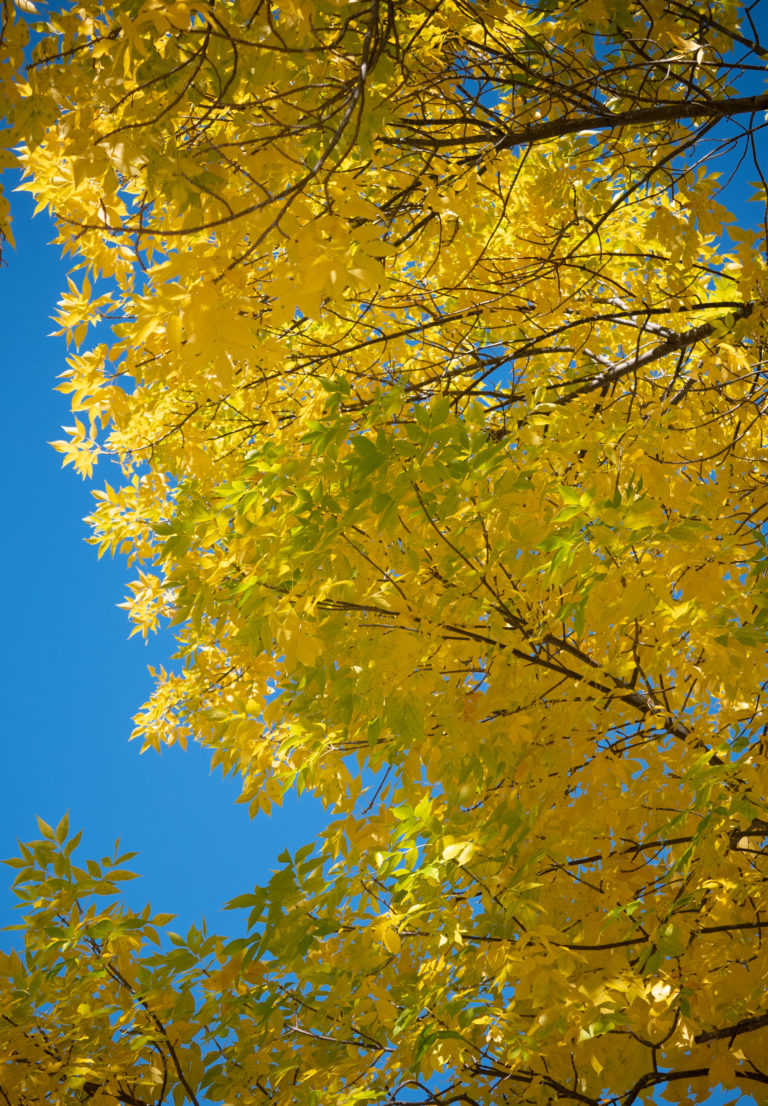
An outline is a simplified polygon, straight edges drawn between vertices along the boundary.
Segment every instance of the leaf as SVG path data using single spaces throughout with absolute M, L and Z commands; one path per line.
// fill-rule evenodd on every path
M 443 859 L 447 861 L 455 859 L 459 865 L 463 865 L 469 862 L 474 854 L 475 848 L 472 842 L 455 842 L 444 846 L 442 854 Z
M 69 817 L 67 811 L 56 828 L 55 834 L 56 840 L 59 845 L 63 844 L 69 834 Z
M 52 841 L 56 839 L 56 835 L 52 827 L 37 815 L 37 823 L 40 831 L 46 839 L 52 840 Z
M 383 944 L 388 952 L 395 956 L 400 953 L 402 945 L 401 938 L 394 927 L 388 926 L 383 929 L 382 938 Z

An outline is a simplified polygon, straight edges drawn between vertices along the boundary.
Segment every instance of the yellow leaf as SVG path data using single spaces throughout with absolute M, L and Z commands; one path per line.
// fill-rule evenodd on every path
M 401 940 L 399 935 L 394 927 L 388 926 L 383 930 L 382 939 L 385 948 L 393 955 L 397 955 L 401 950 Z

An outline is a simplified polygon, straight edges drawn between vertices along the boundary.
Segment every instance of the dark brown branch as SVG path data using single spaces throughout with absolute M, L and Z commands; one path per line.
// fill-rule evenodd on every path
M 737 1036 L 768 1027 L 768 1013 L 749 1018 L 745 1018 L 731 1026 L 724 1027 L 703 1032 L 695 1036 L 694 1040 L 696 1044 L 703 1044 L 718 1040 L 732 1040 Z
M 148 1103 L 123 1090 L 116 1091 L 108 1090 L 107 1093 L 111 1097 L 115 1098 L 126 1106 L 149 1106 Z M 95 1095 L 100 1092 L 104 1092 L 106 1089 L 103 1085 L 95 1082 L 87 1082 L 83 1084 L 83 1091 L 90 1097 Z
M 659 344 L 643 353 L 633 355 L 607 366 L 604 371 L 580 382 L 567 382 L 549 387 L 554 388 L 573 387 L 572 391 L 556 400 L 556 405 L 563 406 L 569 404 L 577 397 L 600 389 L 607 388 L 620 379 L 670 354 L 682 351 L 714 335 L 726 318 L 731 319 L 731 324 L 751 316 L 755 306 L 754 302 L 748 302 L 733 311 L 730 315 L 715 322 L 705 323 L 678 334 L 672 334 Z
M 528 1084 L 538 1079 L 545 1085 L 557 1092 L 558 1098 L 567 1098 L 593 1106 L 597 1106 L 597 1099 L 582 1093 L 575 1089 L 567 1087 L 549 1075 L 541 1074 L 510 1072 L 500 1068 L 477 1065 L 472 1070 L 473 1074 L 490 1076 L 497 1079 L 502 1083 L 507 1081 Z
M 502 135 L 492 147 L 496 152 L 518 146 L 529 146 L 539 142 L 587 131 L 613 130 L 665 122 L 702 119 L 715 120 L 768 110 L 768 92 L 756 95 L 721 100 L 676 102 L 625 111 L 617 114 L 608 111 L 597 115 L 554 119 L 530 124 Z M 488 133 L 471 136 L 450 137 L 408 142 L 413 146 L 434 149 L 456 146 L 468 146 L 489 143 Z M 403 120 L 400 125 L 408 125 L 408 121 Z
M 637 1080 L 626 1098 L 625 1106 L 630 1106 L 644 1089 L 654 1086 L 684 1079 L 702 1078 L 708 1075 L 709 1067 L 670 1072 L 654 1072 L 648 1073 Z

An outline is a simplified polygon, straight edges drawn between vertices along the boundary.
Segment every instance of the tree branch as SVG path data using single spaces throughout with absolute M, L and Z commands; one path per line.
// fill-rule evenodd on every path
M 722 1039 L 732 1040 L 737 1036 L 763 1028 L 768 1027 L 768 1013 L 749 1018 L 745 1018 L 731 1026 L 706 1031 L 696 1035 L 694 1039 L 696 1044 L 703 1044 Z
M 573 387 L 573 391 L 555 401 L 558 406 L 567 405 L 579 396 L 608 387 L 623 377 L 631 374 L 637 370 L 657 361 L 670 354 L 682 351 L 714 335 L 725 318 L 731 318 L 734 323 L 750 316 L 756 304 L 751 300 L 733 311 L 730 315 L 709 323 L 705 323 L 681 333 L 670 334 L 665 340 L 651 349 L 607 365 L 604 371 L 580 382 L 566 382 L 550 386 L 550 388 Z
M 530 146 L 536 143 L 586 131 L 613 130 L 665 122 L 702 119 L 713 120 L 768 110 L 768 92 L 756 95 L 717 100 L 667 103 L 615 113 L 607 111 L 597 115 L 554 119 L 533 123 L 500 136 L 491 149 L 501 151 L 517 146 Z M 438 149 L 454 146 L 468 146 L 489 143 L 489 134 L 472 135 L 409 141 L 410 146 Z M 470 161 L 477 159 L 477 154 L 461 160 Z M 402 120 L 399 126 L 409 126 L 408 121 Z

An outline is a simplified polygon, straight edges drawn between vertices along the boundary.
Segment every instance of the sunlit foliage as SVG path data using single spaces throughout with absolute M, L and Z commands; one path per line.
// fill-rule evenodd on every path
M 65 823 L 16 859 L 28 955 L 3 960 L 0 1095 L 7 1106 L 41 1102 L 385 1104 L 618 1103 L 704 1100 L 718 1084 L 759 1100 L 768 1089 L 768 1044 L 766 666 L 766 193 L 757 151 L 765 133 L 764 56 L 751 15 L 728 0 L 546 0 L 536 3 L 454 0 L 145 0 L 80 0 L 49 16 L 13 96 L 29 191 L 52 212 L 73 267 L 57 323 L 72 348 L 62 389 L 71 395 L 76 425 L 58 448 L 83 476 L 103 473 L 91 522 L 97 551 L 127 554 L 136 576 L 125 605 L 138 633 L 172 621 L 180 652 L 135 720 L 143 747 L 198 740 L 225 772 L 238 774 L 252 815 L 269 811 L 290 788 L 313 791 L 328 807 L 328 830 L 232 906 L 248 909 L 241 939 L 165 936 L 168 916 L 135 915 L 115 904 L 118 857 L 77 867 Z M 727 207 L 748 179 L 754 217 L 735 221 Z

